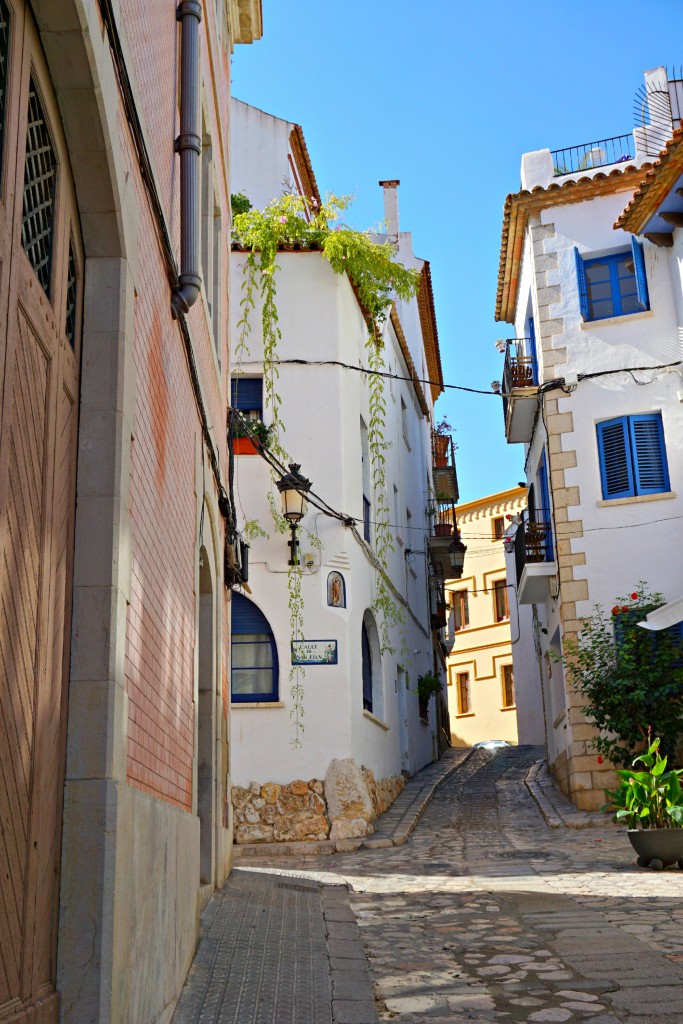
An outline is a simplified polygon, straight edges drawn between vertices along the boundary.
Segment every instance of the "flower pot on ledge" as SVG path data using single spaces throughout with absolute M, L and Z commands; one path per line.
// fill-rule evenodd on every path
M 452 535 L 452 525 L 449 523 L 438 523 L 438 522 L 434 524 L 433 535 L 439 537 L 448 537 Z
M 257 455 L 257 450 L 253 442 L 249 437 L 244 436 L 242 437 L 233 437 L 233 453 L 236 455 Z

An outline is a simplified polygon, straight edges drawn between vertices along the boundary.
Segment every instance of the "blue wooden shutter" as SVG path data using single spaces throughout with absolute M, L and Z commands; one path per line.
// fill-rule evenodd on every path
M 588 320 L 590 316 L 587 282 L 586 279 L 584 263 L 578 249 L 575 246 L 574 251 L 575 257 L 579 298 L 579 303 L 581 315 L 584 320 Z
M 533 379 L 534 384 L 539 384 L 538 368 L 535 329 L 533 317 L 528 317 L 528 325 L 530 345 L 530 354 L 532 359 Z
M 363 707 L 371 713 L 373 708 L 372 679 L 372 661 L 370 645 L 366 627 L 364 623 L 362 625 L 362 673 L 363 695 Z
M 244 412 L 256 411 L 260 418 L 262 414 L 263 378 L 249 378 L 238 376 L 231 379 L 231 403 L 233 407 Z
M 635 476 L 636 494 L 660 493 L 669 490 L 669 481 L 662 422 L 659 414 L 635 415 L 629 418 L 629 428 Z
M 270 643 L 272 659 L 272 682 L 270 691 L 237 698 L 232 697 L 241 701 L 277 700 L 279 687 L 279 665 L 276 642 L 268 621 L 263 613 L 254 603 L 238 592 L 233 592 L 231 602 L 231 634 L 236 637 L 240 635 L 266 635 L 270 637 Z
M 597 438 L 603 499 L 634 496 L 634 481 L 629 450 L 629 440 L 627 416 L 597 424 Z
M 635 273 L 638 303 L 641 309 L 646 310 L 650 308 L 649 301 L 649 294 L 645 269 L 643 245 L 632 235 L 631 242 Z
M 552 518 L 550 506 L 546 453 L 544 447 L 538 470 L 538 479 L 540 496 L 542 503 L 542 508 L 540 520 L 547 524 L 547 530 L 545 535 L 544 548 L 544 556 L 547 561 L 553 560 Z

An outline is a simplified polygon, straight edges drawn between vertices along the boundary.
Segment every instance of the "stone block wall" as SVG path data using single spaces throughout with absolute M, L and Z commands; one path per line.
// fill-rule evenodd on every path
M 388 809 L 405 786 L 403 775 L 377 780 L 370 769 L 356 766 L 352 759 L 332 762 L 325 779 L 295 780 L 287 784 L 252 782 L 248 787 L 232 786 L 232 800 L 234 819 L 234 841 L 239 844 L 270 843 L 293 841 L 317 841 L 339 838 L 351 838 L 371 834 L 374 830 L 372 822 Z M 343 776 L 343 792 L 340 796 L 340 776 Z

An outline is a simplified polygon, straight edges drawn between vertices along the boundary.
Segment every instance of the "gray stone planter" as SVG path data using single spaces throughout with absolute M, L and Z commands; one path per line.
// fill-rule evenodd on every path
M 683 828 L 662 829 L 628 830 L 628 836 L 631 843 L 638 856 L 638 865 L 658 869 L 677 863 L 679 867 L 683 869 Z

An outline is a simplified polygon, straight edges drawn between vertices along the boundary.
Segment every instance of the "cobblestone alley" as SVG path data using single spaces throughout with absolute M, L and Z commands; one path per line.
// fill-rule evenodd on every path
M 639 869 L 625 835 L 611 825 L 579 829 L 548 828 L 523 781 L 539 750 L 532 748 L 510 748 L 494 754 L 476 750 L 439 788 L 409 841 L 403 846 L 297 860 L 277 857 L 237 867 L 223 895 L 209 907 L 204 924 L 205 937 L 174 1020 L 178 1023 L 225 1021 L 237 1024 L 328 1024 L 366 1024 L 378 1020 L 416 1022 L 593 1022 L 597 1024 L 682 1024 L 683 1015 L 683 873 L 674 868 L 660 873 Z

